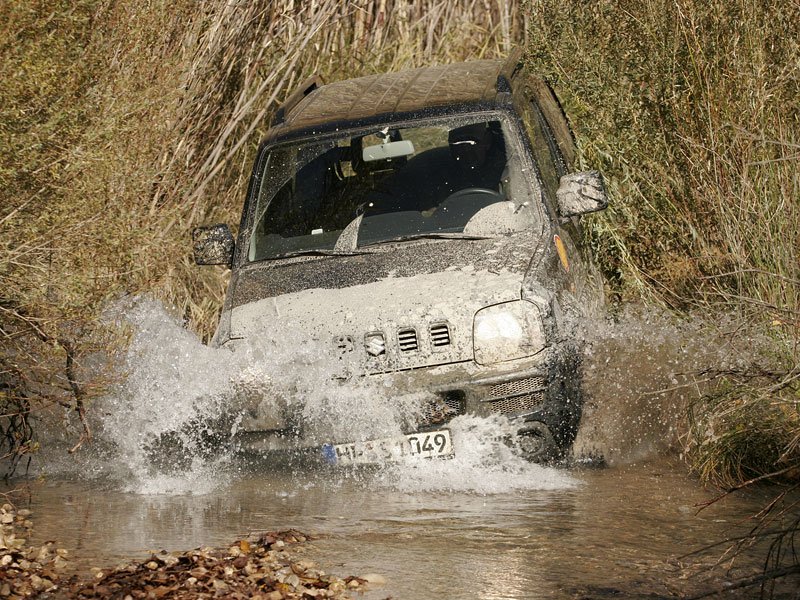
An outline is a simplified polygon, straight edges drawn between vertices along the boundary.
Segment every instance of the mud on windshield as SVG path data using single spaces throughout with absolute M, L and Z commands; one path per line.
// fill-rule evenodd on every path
M 384 243 L 431 237 L 483 238 L 509 234 L 536 226 L 540 218 L 538 203 L 533 201 L 532 179 L 526 176 L 520 154 L 520 146 L 507 122 L 499 115 L 490 120 L 464 118 L 344 133 L 339 137 L 303 141 L 266 150 L 257 194 L 254 224 L 249 242 L 248 261 L 255 261 L 304 254 L 346 254 Z

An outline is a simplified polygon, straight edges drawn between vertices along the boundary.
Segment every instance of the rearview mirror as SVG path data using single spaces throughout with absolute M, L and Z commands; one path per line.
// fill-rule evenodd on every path
M 566 218 L 603 210 L 609 206 L 603 176 L 597 171 L 584 171 L 565 175 L 561 177 L 559 187 L 556 194 L 560 216 Z
M 211 226 L 197 227 L 192 232 L 194 258 L 196 265 L 226 265 L 230 267 L 232 263 L 235 244 L 233 236 L 227 224 L 217 224 Z
M 413 144 L 410 140 L 400 140 L 367 147 L 363 148 L 362 155 L 364 161 L 369 162 L 409 156 L 414 154 L 415 150 Z

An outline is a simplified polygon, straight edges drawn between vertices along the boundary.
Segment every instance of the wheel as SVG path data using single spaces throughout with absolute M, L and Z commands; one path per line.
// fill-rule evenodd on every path
M 191 467 L 195 459 L 207 462 L 217 457 L 227 455 L 231 450 L 230 424 L 224 418 L 212 422 L 202 421 L 193 421 L 187 424 L 177 431 L 165 431 L 145 444 L 145 449 L 150 464 L 156 471 L 164 473 L 177 473 L 186 471 Z
M 553 436 L 548 427 L 540 422 L 528 422 L 518 431 L 517 438 L 517 447 L 525 459 L 531 462 L 544 463 L 557 458 L 558 454 L 558 449 Z

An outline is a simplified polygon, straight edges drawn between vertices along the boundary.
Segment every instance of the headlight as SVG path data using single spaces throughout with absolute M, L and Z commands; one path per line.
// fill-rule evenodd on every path
M 474 354 L 477 363 L 487 365 L 531 356 L 541 351 L 547 345 L 539 312 L 535 304 L 525 301 L 513 301 L 481 309 L 475 315 L 473 326 Z

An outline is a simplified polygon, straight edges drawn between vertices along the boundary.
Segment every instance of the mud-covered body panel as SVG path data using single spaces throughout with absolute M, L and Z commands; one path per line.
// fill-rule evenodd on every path
M 264 140 L 268 143 L 314 133 L 319 134 L 338 128 L 346 128 L 373 122 L 391 121 L 395 122 L 443 113 L 490 110 L 509 104 L 510 95 L 506 93 L 498 94 L 496 87 L 498 75 L 505 72 L 510 78 L 511 72 L 498 60 L 479 60 L 466 63 L 428 67 L 398 72 L 378 74 L 356 79 L 334 82 L 314 90 L 299 101 L 280 123 L 274 123 Z
M 520 281 L 531 265 L 535 248 L 543 243 L 542 236 L 536 232 L 523 232 L 517 235 L 483 240 L 426 240 L 381 247 L 355 256 L 337 256 L 303 257 L 249 265 L 235 272 L 228 293 L 228 308 L 234 308 L 261 299 L 299 292 L 309 289 L 339 289 L 352 286 L 365 285 L 390 278 L 404 278 L 421 275 L 468 269 L 479 271 L 497 272 L 504 271 L 519 274 Z
M 330 342 L 344 368 L 364 372 L 394 371 L 444 363 L 472 360 L 473 352 L 471 329 L 474 314 L 483 307 L 519 299 L 521 277 L 517 274 L 454 270 L 402 278 L 391 277 L 373 283 L 334 289 L 315 288 L 261 300 L 233 309 L 231 320 L 231 336 L 236 337 L 251 337 L 277 319 L 291 329 L 301 329 L 311 332 L 321 342 Z M 385 349 L 381 356 L 371 356 L 365 348 L 367 335 L 379 332 L 383 333 Z M 432 346 L 430 331 L 437 325 L 448 327 L 446 344 Z M 400 334 L 403 330 L 410 333 L 413 349 L 400 350 Z
M 602 292 L 581 253 L 577 219 L 559 219 L 554 191 L 537 160 L 551 152 L 551 180 L 569 168 L 575 156 L 568 125 L 547 84 L 523 71 L 519 62 L 481 61 L 373 76 L 319 87 L 281 110 L 281 121 L 268 132 L 255 164 L 233 260 L 233 271 L 215 344 L 235 349 L 256 344 L 283 328 L 317 344 L 333 366 L 331 377 L 342 382 L 368 382 L 396 396 L 426 394 L 421 417 L 410 426 L 420 429 L 443 426 L 457 414 L 505 415 L 535 435 L 544 435 L 554 447 L 530 453 L 535 460 L 569 450 L 581 416 L 580 346 L 564 321 L 579 319 Z M 498 214 L 529 215 L 528 227 L 476 234 L 468 225 L 458 232 L 470 239 L 414 239 L 345 245 L 345 231 L 360 225 L 351 212 L 341 221 L 308 222 L 301 233 L 290 233 L 314 247 L 302 256 L 263 255 L 247 249 L 259 235 L 276 237 L 276 228 L 293 229 L 292 219 L 269 218 L 269 203 L 262 209 L 264 188 L 284 202 L 303 195 L 309 177 L 270 182 L 268 171 L 271 150 L 284 162 L 290 148 L 307 143 L 316 148 L 295 172 L 331 161 L 335 166 L 320 170 L 319 182 L 341 192 L 357 180 L 375 178 L 376 169 L 360 163 L 361 139 L 380 126 L 387 146 L 401 142 L 388 136 L 392 127 L 412 127 L 416 119 L 438 126 L 451 114 L 453 132 L 478 122 L 483 114 L 494 137 L 506 140 L 504 178 L 491 208 Z M 268 415 L 263 408 L 276 405 L 264 402 L 250 409 L 237 430 L 241 447 L 252 450 L 279 450 L 320 442 L 305 435 L 301 415 Z M 533 118 L 559 120 L 556 124 L 539 123 L 551 138 L 531 142 Z M 493 341 L 509 323 L 518 330 L 509 350 Z M 326 246 L 321 241 L 338 234 L 337 244 Z M 551 103 L 532 112 L 524 104 Z M 490 192 L 483 187 L 464 190 L 473 194 Z M 335 138 L 349 133 L 353 139 Z

